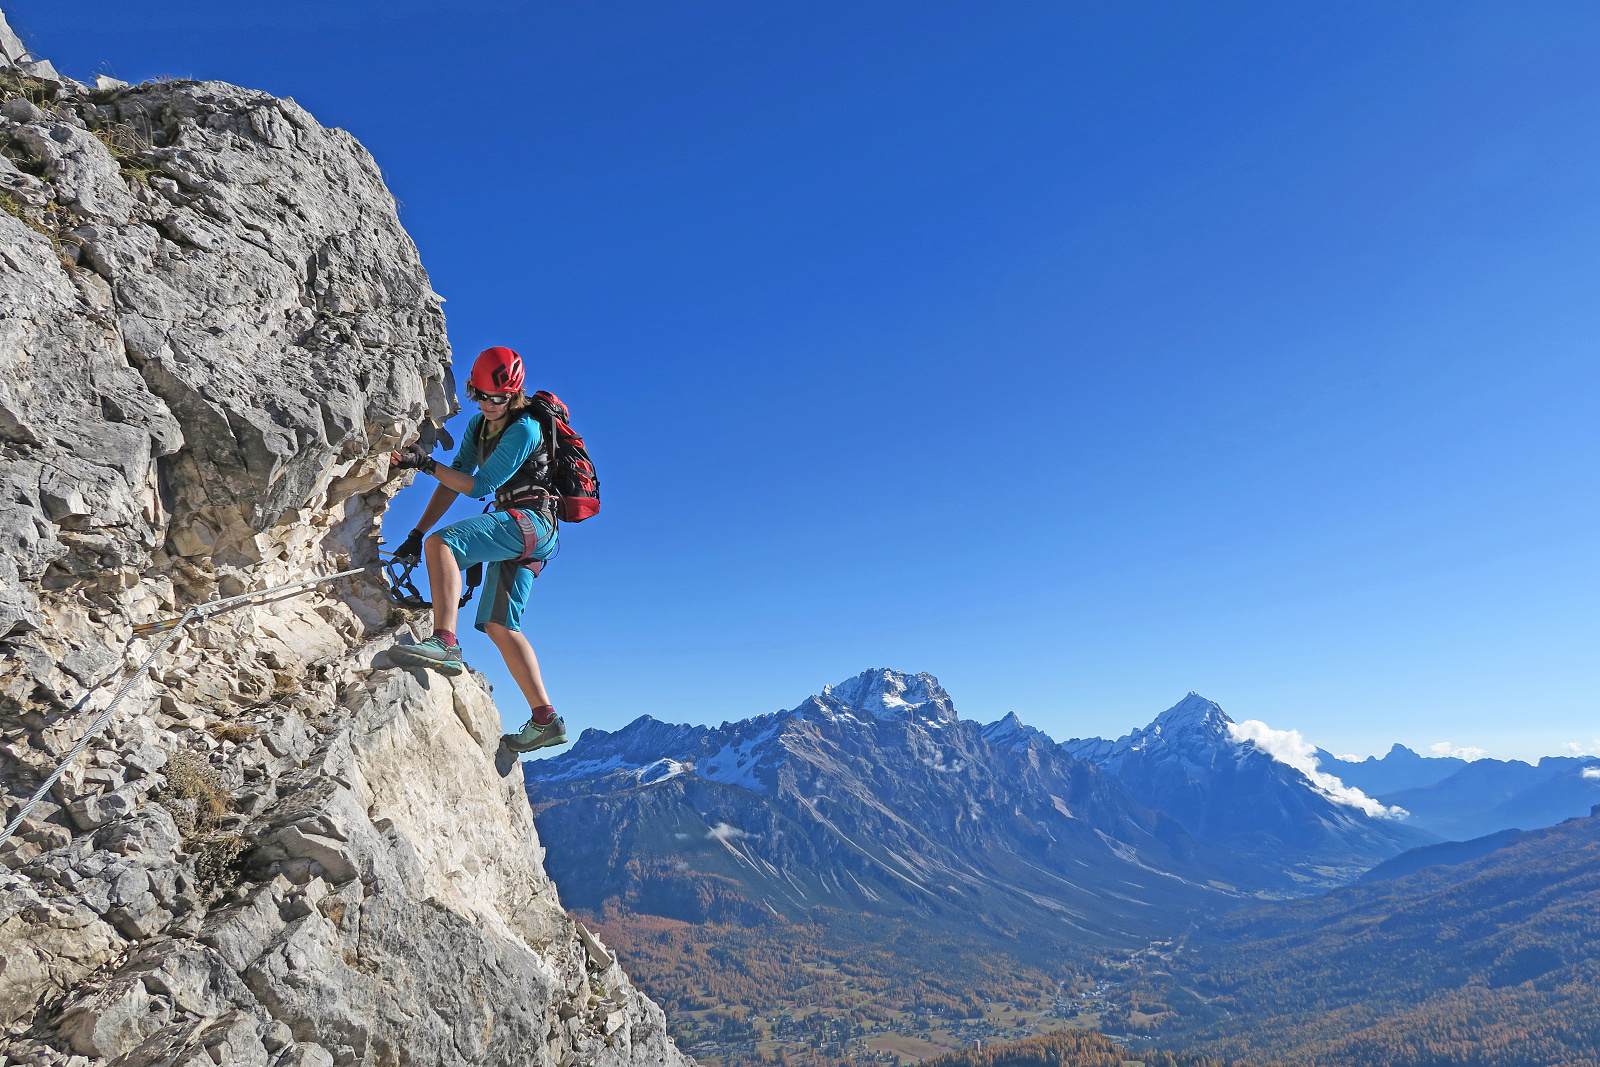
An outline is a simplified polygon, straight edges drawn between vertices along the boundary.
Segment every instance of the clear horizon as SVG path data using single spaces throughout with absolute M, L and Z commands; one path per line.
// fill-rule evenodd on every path
M 563 530 L 563 552 L 536 584 L 528 628 L 571 734 L 653 716 L 713 724 L 787 707 L 872 665 L 937 675 L 964 717 L 990 722 L 1010 711 L 1054 737 L 1125 735 L 1191 691 L 1341 755 L 1476 748 L 1497 759 L 1600 753 L 1599 479 L 1600 9 L 1578 3 L 1093 5 L 615 4 L 574 8 L 503 3 L 121 3 L 0 2 L 24 41 L 70 77 L 194 75 L 293 96 L 324 124 L 350 130 L 378 159 L 445 305 L 459 369 L 490 343 L 519 348 L 594 447 L 605 507 L 595 520 Z M 506 694 L 515 690 L 491 646 L 473 634 L 466 655 Z M 400 541 L 432 483 L 419 478 L 386 527 Z

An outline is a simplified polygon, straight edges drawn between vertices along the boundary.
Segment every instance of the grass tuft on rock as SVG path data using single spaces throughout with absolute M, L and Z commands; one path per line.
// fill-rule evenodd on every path
M 214 724 L 208 728 L 208 732 L 219 741 L 228 741 L 237 744 L 245 743 L 257 737 L 256 731 L 248 725 L 238 724 Z
M 105 145 L 125 176 L 148 185 L 151 178 L 162 173 L 150 164 L 149 156 L 152 146 L 149 138 L 125 123 L 91 129 L 92 134 Z

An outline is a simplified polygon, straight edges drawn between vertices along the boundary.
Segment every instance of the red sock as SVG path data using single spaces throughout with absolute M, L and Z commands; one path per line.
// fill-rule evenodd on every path
M 448 647 L 453 647 L 458 644 L 456 633 L 453 631 L 435 628 L 432 635 Z
M 552 705 L 542 705 L 531 710 L 532 721 L 538 726 L 548 726 L 555 720 L 556 714 Z

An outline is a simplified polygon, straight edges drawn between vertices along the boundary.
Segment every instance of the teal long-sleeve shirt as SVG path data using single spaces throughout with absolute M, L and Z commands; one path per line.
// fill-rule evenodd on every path
M 479 449 L 475 443 L 484 420 L 480 412 L 470 420 L 462 444 L 450 465 L 452 469 L 475 477 L 470 496 L 481 498 L 492 494 L 512 476 L 542 442 L 542 431 L 537 419 L 529 417 L 517 418 L 498 435 L 484 442 L 484 460 L 479 466 Z

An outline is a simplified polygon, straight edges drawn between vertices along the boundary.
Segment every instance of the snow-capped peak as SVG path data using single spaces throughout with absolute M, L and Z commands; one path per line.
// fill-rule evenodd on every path
M 1124 754 L 1159 746 L 1169 746 L 1183 750 L 1206 747 L 1230 742 L 1232 721 L 1219 705 L 1191 691 L 1186 697 L 1159 715 L 1147 726 L 1135 729 L 1113 741 L 1100 738 L 1071 739 L 1063 745 L 1073 755 L 1106 765 Z
M 1176 736 L 1198 734 L 1210 739 L 1228 736 L 1228 727 L 1233 721 L 1217 703 L 1191 691 L 1179 702 L 1161 714 L 1145 729 L 1170 739 Z
M 913 675 L 884 668 L 871 669 L 838 684 L 825 686 L 821 695 L 814 699 L 836 714 L 842 712 L 886 719 L 908 719 L 941 723 L 957 721 L 957 714 L 950 698 L 934 676 L 925 672 Z
M 1054 746 L 1054 741 L 1044 732 L 1023 723 L 1015 712 L 1010 712 L 1000 719 L 980 726 L 980 736 L 986 741 L 994 745 L 1022 750 L 1028 748 L 1031 743 L 1037 742 L 1047 746 Z
M 1214 766 L 1214 754 L 1227 753 L 1234 760 L 1268 758 L 1299 772 L 1314 791 L 1333 803 L 1358 810 L 1370 816 L 1395 818 L 1405 815 L 1401 809 L 1390 809 L 1320 769 L 1314 748 L 1295 731 L 1276 730 L 1257 720 L 1234 722 L 1217 703 L 1192 692 L 1151 722 L 1114 741 L 1096 738 L 1070 740 L 1063 745 L 1072 755 L 1096 762 L 1116 775 L 1125 760 L 1141 753 L 1169 752 L 1199 767 Z

